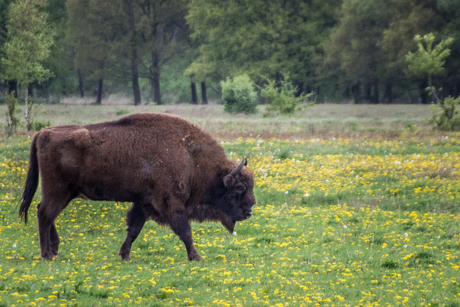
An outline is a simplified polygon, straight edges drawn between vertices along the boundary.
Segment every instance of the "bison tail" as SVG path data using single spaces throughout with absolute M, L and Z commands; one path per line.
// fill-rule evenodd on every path
M 27 225 L 28 219 L 28 211 L 35 193 L 37 189 L 39 181 L 39 170 L 38 163 L 36 141 L 37 143 L 38 133 L 33 140 L 31 146 L 30 154 L 29 159 L 29 167 L 26 180 L 24 191 L 22 197 L 22 202 L 20 206 L 19 212 L 19 216 L 24 219 L 25 224 Z

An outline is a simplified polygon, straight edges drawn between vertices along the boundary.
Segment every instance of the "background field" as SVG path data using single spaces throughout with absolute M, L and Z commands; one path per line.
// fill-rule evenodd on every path
M 410 305 L 433 306 L 460 306 L 460 210 L 458 202 L 460 195 L 460 133 L 436 133 L 425 123 L 431 112 L 427 106 L 397 105 L 318 105 L 300 117 L 263 119 L 260 115 L 228 117 L 219 105 L 199 106 L 180 105 L 135 107 L 121 104 L 101 106 L 68 104 L 64 105 L 41 105 L 37 114 L 40 120 L 50 120 L 53 124 L 88 123 L 117 118 L 123 113 L 154 111 L 180 115 L 200 124 L 215 135 L 232 159 L 249 158 L 249 165 L 255 174 L 257 203 L 252 218 L 236 225 L 236 235 L 229 234 L 217 223 L 193 223 L 194 239 L 204 262 L 188 263 L 183 243 L 169 230 L 149 221 L 133 246 L 132 261 L 121 261 L 116 255 L 125 235 L 125 213 L 130 204 L 74 200 L 57 220 L 61 243 L 58 259 L 50 261 L 40 259 L 35 208 L 41 198 L 38 192 L 30 211 L 30 225 L 26 227 L 16 216 L 26 172 L 30 140 L 27 136 L 3 138 L 0 148 L 0 306 L 178 306 L 307 306 Z
M 289 138 L 298 137 L 305 138 L 320 134 L 326 137 L 335 134 L 351 135 L 356 132 L 399 133 L 408 129 L 413 130 L 415 129 L 432 132 L 427 123 L 431 113 L 429 105 L 381 105 L 325 104 L 318 104 L 295 117 L 279 117 L 263 118 L 261 115 L 265 106 L 259 106 L 260 114 L 252 115 L 246 115 L 242 114 L 231 116 L 223 112 L 223 106 L 214 103 L 207 105 L 197 105 L 183 104 L 158 106 L 153 104 L 137 106 L 129 105 L 130 101 L 119 97 L 111 97 L 103 101 L 103 105 L 93 105 L 89 99 L 68 98 L 61 104 L 52 105 L 46 104 L 39 104 L 34 112 L 36 118 L 41 121 L 50 121 L 52 125 L 71 124 L 86 124 L 115 119 L 127 114 L 139 112 L 159 112 L 177 115 L 197 123 L 202 127 L 217 137 L 233 138 L 255 136 L 259 135 L 264 138 L 275 137 Z M 6 105 L 0 105 L 0 114 L 4 114 L 6 110 Z M 2 116 L 0 120 L 0 125 L 5 126 L 6 117 Z

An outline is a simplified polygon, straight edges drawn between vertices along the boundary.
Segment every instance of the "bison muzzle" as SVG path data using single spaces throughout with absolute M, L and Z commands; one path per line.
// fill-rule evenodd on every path
M 153 220 L 162 225 L 169 225 L 185 244 L 189 260 L 202 260 L 193 245 L 190 221 L 220 221 L 228 231 L 233 232 L 235 223 L 250 218 L 255 203 L 253 174 L 246 166 L 248 161 L 243 157 L 241 164 L 228 159 L 223 149 L 213 137 L 196 125 L 178 117 L 162 114 L 135 114 L 113 121 L 83 126 L 75 125 L 58 126 L 44 129 L 37 133 L 32 141 L 26 182 L 19 214 L 27 222 L 27 214 L 41 176 L 42 198 L 37 210 L 41 258 L 51 259 L 57 256 L 59 245 L 59 238 L 54 221 L 71 200 L 78 197 L 94 200 L 133 202 L 127 213 L 127 236 L 118 253 L 122 259 L 128 259 L 131 247 L 147 220 Z

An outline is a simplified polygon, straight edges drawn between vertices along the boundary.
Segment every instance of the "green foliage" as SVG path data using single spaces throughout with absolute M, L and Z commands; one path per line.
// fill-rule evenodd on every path
M 200 46 L 200 55 L 187 70 L 188 75 L 194 74 L 199 80 L 212 75 L 222 79 L 228 76 L 247 74 L 257 82 L 256 78 L 262 74 L 272 76 L 282 71 L 289 71 L 294 81 L 307 83 L 316 78 L 322 50 L 322 45 L 329 35 L 330 25 L 334 24 L 335 12 L 341 1 L 337 0 L 331 0 L 325 1 L 315 0 L 307 2 L 299 1 L 273 1 L 269 3 L 260 0 L 240 2 L 232 1 L 195 0 L 190 3 L 187 21 L 194 33 L 192 37 L 207 42 Z
M 450 55 L 450 49 L 447 48 L 454 40 L 450 38 L 443 40 L 433 48 L 433 44 L 435 37 L 432 32 L 421 37 L 420 35 L 416 35 L 414 39 L 416 41 L 418 49 L 415 53 L 409 52 L 406 56 L 406 60 L 409 64 L 409 68 L 414 74 L 419 75 L 427 74 L 432 75 L 439 74 L 444 70 L 445 58 Z
M 450 96 L 446 98 L 442 103 L 432 104 L 432 116 L 429 121 L 430 123 L 434 125 L 436 129 L 444 131 L 460 131 L 460 117 L 459 113 L 460 105 L 460 97 L 454 98 Z
M 233 80 L 229 78 L 225 81 L 221 81 L 222 93 L 222 100 L 226 103 L 224 108 L 225 112 L 233 114 L 239 113 L 252 114 L 257 113 L 257 94 L 255 90 L 254 82 L 250 79 L 248 75 L 239 75 L 241 76 L 234 77 Z
M 53 125 L 52 124 L 51 121 L 47 120 L 39 120 L 38 117 L 39 110 L 40 106 L 38 105 L 32 100 L 28 105 L 28 109 L 29 119 L 28 123 L 26 123 L 28 132 L 29 131 L 39 131 L 43 128 L 49 127 Z
M 450 49 L 447 47 L 453 42 L 453 38 L 443 40 L 433 48 L 433 44 L 435 37 L 432 33 L 422 36 L 416 35 L 414 39 L 417 43 L 418 49 L 415 53 L 409 52 L 406 56 L 406 60 L 409 64 L 409 68 L 414 74 L 419 75 L 428 74 L 428 89 L 433 97 L 432 116 L 429 121 L 432 124 L 439 130 L 449 131 L 455 131 L 460 130 L 460 120 L 458 108 L 460 101 L 460 97 L 455 99 L 450 96 L 442 100 L 437 97 L 435 88 L 431 86 L 431 76 L 440 73 L 444 70 L 445 58 L 450 55 Z
M 52 75 L 50 71 L 44 68 L 42 64 L 48 57 L 50 53 L 50 49 L 53 44 L 53 32 L 47 24 L 47 14 L 41 10 L 46 4 L 46 0 L 22 0 L 11 4 L 9 10 L 7 26 L 8 32 L 8 37 L 3 48 L 4 56 L 1 60 L 5 70 L 4 75 L 4 79 L 15 79 L 24 87 L 34 81 L 41 82 Z
M 123 109 L 118 109 L 116 110 L 116 114 L 117 116 L 126 115 L 130 113 L 131 112 L 127 109 L 121 108 Z
M 311 97 L 313 93 L 306 94 L 302 93 L 297 97 L 295 95 L 298 89 L 292 83 L 288 75 L 283 80 L 279 81 L 280 85 L 278 87 L 275 80 L 266 79 L 267 83 L 261 89 L 261 96 L 265 101 L 269 103 L 263 114 L 264 118 L 273 114 L 291 115 L 296 114 L 306 107 L 311 107 L 314 103 L 302 104 L 306 100 Z
M 381 78 L 384 63 L 379 42 L 382 38 L 384 29 L 386 29 L 390 20 L 391 8 L 389 1 L 373 0 L 344 0 L 341 7 L 339 17 L 339 22 L 332 28 L 330 36 L 324 47 L 326 54 L 326 65 L 327 69 L 324 73 L 327 77 L 332 71 L 339 79 L 339 83 L 345 84 L 354 83 L 361 79 L 365 83 L 374 81 Z
M 11 136 L 12 135 L 16 132 L 20 120 L 17 116 L 20 111 L 17 108 L 18 104 L 17 100 L 14 96 L 14 92 L 8 95 L 7 94 L 6 101 L 7 107 L 6 118 L 7 126 L 5 127 L 5 131 L 7 135 Z
M 44 128 L 46 128 L 52 126 L 51 122 L 50 121 L 40 120 L 34 120 L 32 123 L 32 127 L 31 127 L 33 131 L 39 131 Z

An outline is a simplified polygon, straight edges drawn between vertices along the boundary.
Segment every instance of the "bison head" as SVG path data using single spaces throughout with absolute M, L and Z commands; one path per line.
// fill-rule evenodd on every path
M 225 174 L 217 180 L 216 184 L 210 194 L 214 208 L 218 209 L 222 214 L 219 219 L 226 228 L 231 232 L 233 232 L 235 223 L 238 221 L 242 221 L 248 219 L 252 214 L 252 208 L 256 203 L 253 190 L 254 186 L 254 175 L 246 166 L 248 161 L 243 157 L 241 164 L 230 170 L 227 170 Z

